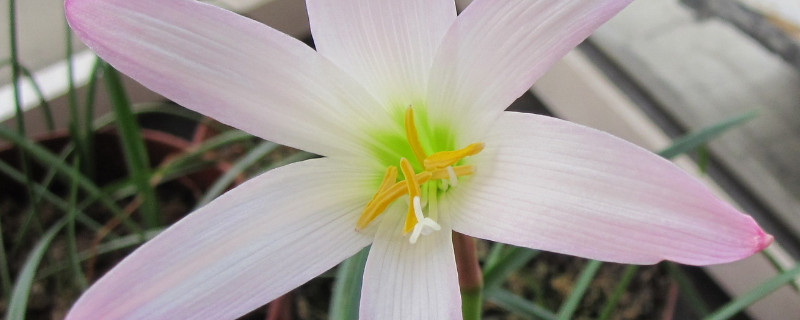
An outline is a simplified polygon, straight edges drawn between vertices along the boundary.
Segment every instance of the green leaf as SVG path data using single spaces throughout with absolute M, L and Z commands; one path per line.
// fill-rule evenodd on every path
M 727 131 L 756 117 L 758 112 L 752 111 L 726 119 L 718 123 L 695 132 L 690 133 L 674 140 L 672 145 L 658 153 L 663 157 L 670 159 L 681 154 L 688 152 L 706 143 L 712 139 Z
M 357 254 L 341 263 L 337 269 L 333 290 L 333 294 L 329 309 L 329 319 L 334 320 L 353 320 L 358 319 L 358 315 L 363 273 L 370 247 L 366 247 Z
M 20 273 L 17 278 L 9 304 L 6 316 L 6 320 L 21 320 L 25 319 L 27 304 L 31 288 L 34 282 L 34 278 L 39 265 L 50 244 L 60 229 L 66 225 L 67 219 L 62 219 L 48 230 L 39 240 L 27 258 Z
M 595 260 L 590 260 L 584 268 L 566 300 L 562 305 L 558 313 L 558 320 L 567 320 L 572 318 L 574 313 L 577 309 L 578 305 L 600 267 L 602 266 L 602 262 Z
M 675 281 L 678 286 L 682 296 L 686 298 L 681 301 L 686 301 L 695 313 L 697 315 L 702 317 L 710 313 L 709 308 L 703 299 L 701 295 L 691 280 L 677 264 L 670 262 L 664 262 L 664 264 L 670 277 Z
M 70 205 L 65 201 L 45 188 L 45 187 L 38 183 L 34 183 L 32 186 L 36 196 L 41 198 L 55 206 L 58 209 L 67 212 L 70 210 Z M 0 161 L 0 172 L 2 172 L 14 180 L 20 183 L 24 183 L 24 178 L 23 174 L 9 165 L 2 161 Z M 83 211 L 79 210 L 76 213 L 76 219 L 80 222 L 94 231 L 98 231 L 103 226 L 86 215 Z
M 276 149 L 280 145 L 267 141 L 263 141 L 240 159 L 216 181 L 199 201 L 197 207 L 204 205 L 218 196 L 227 189 L 234 179 L 247 169 L 251 167 L 265 156 Z
M 10 265 L 8 260 L 5 247 L 6 248 L 4 240 L 2 221 L 2 217 L 0 217 L 0 283 L 2 286 L 2 296 L 4 300 L 9 298 L 11 294 L 11 284 L 12 282 L 10 274 Z
M 501 288 L 497 288 L 485 293 L 487 299 L 502 308 L 520 316 L 526 319 L 535 319 L 554 320 L 558 317 L 549 310 L 534 303 L 518 296 L 513 293 Z
M 156 194 L 149 183 L 150 177 L 149 159 L 137 120 L 131 110 L 131 106 L 118 72 L 109 65 L 104 64 L 104 77 L 108 94 L 110 98 L 113 111 L 116 117 L 116 122 L 128 170 L 142 200 L 140 212 L 147 227 L 152 228 L 160 225 L 160 218 Z
M 600 313 L 600 315 L 596 320 L 603 320 L 608 319 L 615 310 L 618 302 L 627 288 L 630 283 L 633 279 L 638 269 L 638 265 L 628 265 L 625 269 L 618 284 L 614 289 Z
M 489 264 L 483 269 L 484 290 L 492 290 L 502 284 L 509 275 L 524 266 L 537 255 L 539 254 L 539 251 L 521 247 L 508 246 L 496 244 L 500 248 L 507 248 L 496 258 L 496 262 Z
M 77 179 L 73 179 L 70 187 L 69 198 L 69 208 L 67 218 L 67 256 L 72 268 L 74 282 L 83 292 L 87 287 L 87 282 L 80 265 L 78 257 L 75 224 L 77 213 L 80 209 L 77 207 L 78 187 Z M 80 157 L 76 157 L 73 166 L 74 171 L 80 169 Z
M 79 171 L 75 170 L 68 166 L 56 156 L 44 148 L 21 136 L 12 131 L 0 126 L 0 139 L 4 139 L 12 142 L 25 153 L 29 153 L 32 157 L 43 165 L 53 169 L 60 175 L 67 179 L 77 179 L 78 183 L 82 190 L 89 194 L 90 198 L 97 200 L 113 213 L 116 218 L 120 219 L 125 226 L 132 232 L 141 232 L 141 229 L 128 218 L 116 204 L 109 200 L 108 196 L 102 192 L 91 180 L 82 175 Z M 31 183 L 31 186 L 35 184 Z
M 785 285 L 789 282 L 794 281 L 796 277 L 800 276 L 800 263 L 792 269 L 785 271 L 763 283 L 720 308 L 704 319 L 707 320 L 718 320 L 727 319 L 735 315 L 757 301 Z

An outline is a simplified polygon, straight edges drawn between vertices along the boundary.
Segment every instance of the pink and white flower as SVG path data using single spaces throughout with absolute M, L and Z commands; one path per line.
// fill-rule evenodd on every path
M 747 257 L 773 241 L 752 219 L 714 197 L 708 189 L 664 159 L 620 139 L 592 129 L 548 117 L 503 111 L 557 60 L 631 0 L 509 1 L 477 0 L 457 17 L 453 0 L 306 0 L 317 50 L 264 25 L 219 8 L 189 0 L 66 0 L 67 20 L 79 37 L 103 59 L 149 88 L 186 107 L 263 138 L 324 156 L 279 168 L 254 178 L 191 214 L 134 252 L 96 283 L 76 302 L 67 319 L 150 319 L 235 318 L 295 288 L 371 244 L 364 277 L 360 314 L 363 319 L 457 319 L 462 315 L 451 236 L 452 230 L 479 238 L 606 261 L 647 265 L 664 259 L 692 265 L 723 263 Z

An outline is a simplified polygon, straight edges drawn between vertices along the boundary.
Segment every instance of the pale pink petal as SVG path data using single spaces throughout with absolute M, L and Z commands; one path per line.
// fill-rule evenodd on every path
M 360 307 L 360 319 L 402 320 L 409 319 L 461 319 L 461 303 L 452 240 L 452 233 L 444 223 L 441 230 L 420 237 L 415 244 L 410 244 L 407 236 L 402 235 L 402 222 L 406 209 L 406 205 L 396 205 L 384 214 L 369 254 L 364 273 Z
M 600 25 L 626 6 L 632 0 L 587 0 L 565 1 L 537 0 L 476 0 L 461 13 L 446 35 L 435 57 L 428 93 L 428 103 L 436 120 L 453 122 L 455 132 L 465 132 L 480 136 L 501 112 L 528 89 L 556 61 L 587 37 Z
M 456 16 L 454 0 L 346 0 L 340 1 L 318 0 L 308 0 L 307 4 L 314 41 L 319 52 L 347 71 L 386 105 L 404 108 L 413 103 L 422 103 L 426 92 L 429 73 L 435 51 L 448 28 Z
M 83 42 L 109 63 L 149 88 L 182 105 L 230 125 L 266 139 L 323 155 L 346 154 L 360 149 L 369 123 L 387 123 L 386 117 L 370 94 L 342 71 L 305 44 L 262 24 L 222 9 L 191 0 L 67 0 L 65 5 L 68 22 Z
M 379 177 L 364 175 L 362 169 L 342 166 L 328 159 L 316 159 L 279 168 L 252 179 L 191 214 L 134 252 L 91 287 L 72 308 L 67 319 L 234 319 L 264 304 L 327 270 L 369 244 L 373 236 L 354 232 L 358 215 Z
M 478 171 L 473 178 L 446 195 L 446 209 L 453 216 L 453 229 L 472 236 L 522 246 L 612 262 L 648 264 L 664 259 L 691 265 L 702 265 L 728 262 L 746 257 L 771 244 L 772 237 L 764 233 L 750 216 L 745 215 L 717 198 L 704 186 L 669 162 L 639 147 L 605 133 L 549 117 L 507 112 L 502 115 L 486 140 L 486 149 L 474 159 Z

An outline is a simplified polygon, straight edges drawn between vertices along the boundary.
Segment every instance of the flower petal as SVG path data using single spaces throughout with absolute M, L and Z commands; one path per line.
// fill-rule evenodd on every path
M 467 143 L 485 132 L 474 128 L 488 129 L 497 116 L 528 89 L 550 66 L 587 37 L 600 25 L 626 6 L 632 0 L 587 0 L 565 1 L 535 0 L 476 0 L 462 12 L 446 35 L 435 57 L 428 92 L 428 101 L 435 119 L 472 127 L 472 130 L 456 130 L 475 133 L 476 137 L 465 137 Z
M 402 229 L 405 206 L 395 205 L 383 214 L 384 218 L 377 231 L 374 243 L 371 248 L 365 269 L 360 308 L 360 319 L 461 319 L 461 303 L 452 240 L 452 232 L 443 224 L 442 230 L 420 237 L 415 244 L 410 244 L 407 236 L 402 236 Z
M 506 243 L 613 262 L 648 264 L 664 259 L 692 265 L 702 265 L 728 262 L 746 257 L 770 244 L 773 237 L 764 233 L 753 220 L 717 198 L 704 186 L 669 162 L 637 146 L 605 133 L 557 119 L 534 115 L 507 112 L 502 116 L 486 140 L 486 148 L 476 159 L 477 172 L 474 179 L 447 196 L 446 202 L 452 217 L 454 230 L 473 236 Z
M 149 88 L 180 104 L 225 123 L 266 139 L 323 155 L 344 154 L 359 150 L 360 141 L 367 135 L 360 130 L 379 119 L 388 122 L 368 92 L 338 68 L 303 43 L 264 25 L 231 12 L 195 1 L 179 0 L 67 0 L 65 4 L 68 21 L 80 38 L 101 57 L 123 72 Z
M 348 0 L 342 1 L 308 0 L 307 4 L 311 26 L 317 50 L 356 78 L 378 98 L 388 106 L 399 105 L 401 111 L 410 104 L 423 101 L 427 86 L 428 76 L 435 51 L 448 28 L 456 17 L 455 3 L 451 0 Z
M 282 167 L 252 179 L 191 214 L 134 252 L 91 287 L 74 306 L 66 319 L 232 319 L 260 306 L 307 281 L 355 253 L 370 243 L 372 236 L 355 232 L 353 227 L 376 178 L 359 173 L 364 170 L 345 167 L 328 159 L 316 159 Z

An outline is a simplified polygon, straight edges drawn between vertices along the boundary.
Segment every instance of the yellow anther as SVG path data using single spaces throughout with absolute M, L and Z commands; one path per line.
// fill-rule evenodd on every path
M 383 179 L 377 191 L 370 201 L 368 202 L 367 207 L 371 205 L 381 193 L 385 191 L 392 186 L 395 182 L 397 178 L 397 167 L 393 166 L 387 167 L 387 169 Z
M 416 179 L 413 168 L 407 159 L 402 158 L 400 162 L 400 168 L 406 178 L 405 180 L 407 187 L 409 199 L 409 204 L 403 232 L 406 234 L 412 230 L 417 223 L 417 219 L 415 215 L 414 203 L 413 202 L 414 197 L 421 197 L 421 192 L 419 183 Z
M 426 155 L 420 143 L 415 125 L 412 107 L 409 106 L 405 114 L 405 124 L 406 136 L 409 144 L 419 164 L 422 164 L 425 159 L 426 159 Z
M 479 142 L 471 144 L 466 147 L 459 150 L 438 152 L 431 155 L 424 159 L 424 164 L 425 170 L 433 170 L 445 168 L 454 164 L 465 157 L 474 155 L 483 150 L 484 144 Z
M 376 193 L 372 200 L 364 209 L 356 225 L 356 230 L 362 230 L 379 215 L 393 202 L 408 192 L 407 182 L 401 180 L 385 190 L 385 191 Z M 418 184 L 423 184 L 429 181 L 433 174 L 428 171 L 413 175 Z M 459 173 L 459 167 L 455 167 L 457 174 Z M 443 176 L 447 175 L 446 171 L 444 171 Z
M 398 178 L 398 169 L 394 166 L 388 167 L 378 190 L 367 204 L 364 209 L 356 224 L 357 231 L 365 228 L 383 212 L 387 209 L 389 205 L 402 196 L 407 194 L 409 199 L 407 215 L 403 229 L 404 235 L 414 231 L 410 239 L 413 244 L 420 235 L 439 230 L 439 226 L 436 222 L 436 216 L 430 217 L 423 216 L 421 186 L 432 179 L 439 180 L 449 180 L 452 186 L 456 185 L 458 177 L 474 174 L 474 167 L 468 165 L 452 166 L 463 158 L 479 153 L 484 147 L 483 143 L 473 143 L 460 150 L 438 152 L 427 156 L 420 142 L 414 120 L 413 109 L 409 106 L 405 114 L 405 127 L 407 141 L 418 162 L 424 169 L 422 173 L 416 173 L 410 162 L 405 158 L 400 159 L 400 169 L 404 175 L 403 180 L 395 182 Z M 435 199 L 438 188 L 433 185 L 431 196 Z

